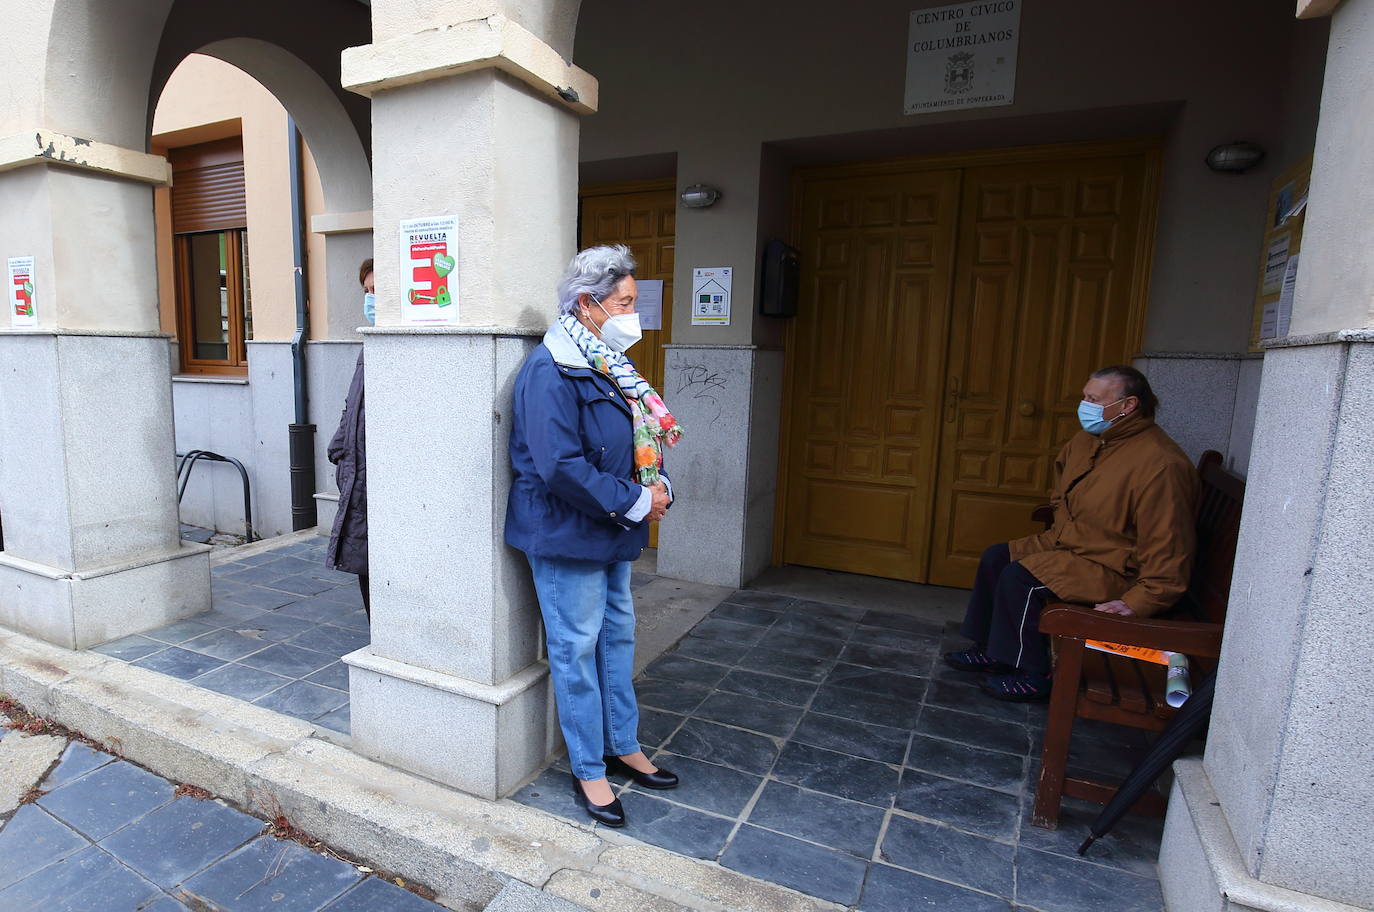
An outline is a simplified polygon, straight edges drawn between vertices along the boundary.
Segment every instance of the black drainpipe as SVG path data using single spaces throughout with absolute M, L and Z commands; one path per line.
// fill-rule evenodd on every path
M 306 369 L 306 343 L 308 335 L 307 288 L 304 235 L 303 179 L 301 164 L 301 137 L 293 117 L 288 117 L 289 159 L 296 318 L 296 329 L 292 339 L 292 352 L 295 410 L 295 422 L 289 426 L 289 447 L 292 525 L 294 531 L 315 527 L 319 521 L 314 496 L 316 489 L 314 450 L 315 425 L 309 423 Z

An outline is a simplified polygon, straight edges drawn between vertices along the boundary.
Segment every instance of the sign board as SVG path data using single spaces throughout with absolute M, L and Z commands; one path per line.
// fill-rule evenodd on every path
M 399 229 L 400 257 L 401 320 L 403 324 L 456 324 L 459 320 L 459 295 L 457 215 L 401 220 Z
M 905 102 L 905 114 L 922 114 L 964 109 L 1008 105 L 1014 102 L 1022 0 L 980 0 L 917 10 L 910 13 Z
M 32 327 L 38 324 L 35 301 L 34 270 L 34 256 L 8 258 L 7 263 L 9 280 L 7 287 L 7 300 L 9 304 L 11 323 L 12 327 Z
M 698 267 L 693 270 L 692 295 L 692 325 L 712 325 L 725 326 L 730 324 L 732 277 L 733 269 L 729 267 L 719 267 L 705 268 Z

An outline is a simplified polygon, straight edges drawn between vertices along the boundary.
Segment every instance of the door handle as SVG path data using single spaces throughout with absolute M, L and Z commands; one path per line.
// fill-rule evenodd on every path
M 1032 417 L 1036 413 L 1036 409 L 1034 403 L 1030 401 L 1022 401 L 1018 407 L 1018 410 L 1021 415 L 1025 417 Z
M 961 399 L 959 378 L 956 376 L 950 379 L 945 410 L 945 417 L 946 423 L 953 423 L 955 420 L 955 415 L 960 398 Z

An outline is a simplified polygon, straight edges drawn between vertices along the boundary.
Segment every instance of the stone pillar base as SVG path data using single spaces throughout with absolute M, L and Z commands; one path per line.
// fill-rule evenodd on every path
M 81 649 L 154 628 L 211 609 L 209 546 L 183 542 L 176 552 L 151 555 L 113 565 L 85 570 L 70 571 L 25 560 L 0 551 L 0 625 L 38 637 L 66 649 Z
M 1177 761 L 1159 861 L 1160 880 L 1167 912 L 1368 912 L 1358 907 L 1267 884 L 1249 875 L 1200 758 Z
M 342 658 L 349 667 L 352 741 L 356 752 L 492 801 L 511 793 L 545 764 L 556 748 L 554 706 L 547 665 L 537 661 L 500 684 L 486 685 L 385 658 L 367 647 Z

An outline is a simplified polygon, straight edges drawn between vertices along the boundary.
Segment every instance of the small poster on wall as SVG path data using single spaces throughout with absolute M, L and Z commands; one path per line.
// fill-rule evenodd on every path
M 972 2 L 915 10 L 910 13 L 905 102 L 905 114 L 934 113 L 962 109 L 1009 105 L 1014 102 L 1022 0 L 979 0 Z
M 458 219 L 456 214 L 404 220 L 400 221 L 400 253 L 401 323 L 406 324 L 456 324 L 459 318 Z
M 664 280 L 657 280 L 644 279 L 637 282 L 638 296 L 636 304 L 636 310 L 639 316 L 641 328 L 646 331 L 661 330 L 662 326 L 663 294 Z
M 698 267 L 693 270 L 692 303 L 692 325 L 709 325 L 726 326 L 730 324 L 732 276 L 733 269 L 729 267 L 716 267 L 706 268 Z
M 10 308 L 11 325 L 15 327 L 27 327 L 36 326 L 38 322 L 35 299 L 34 270 L 34 256 L 8 258 L 7 265 L 9 278 L 8 297 Z

